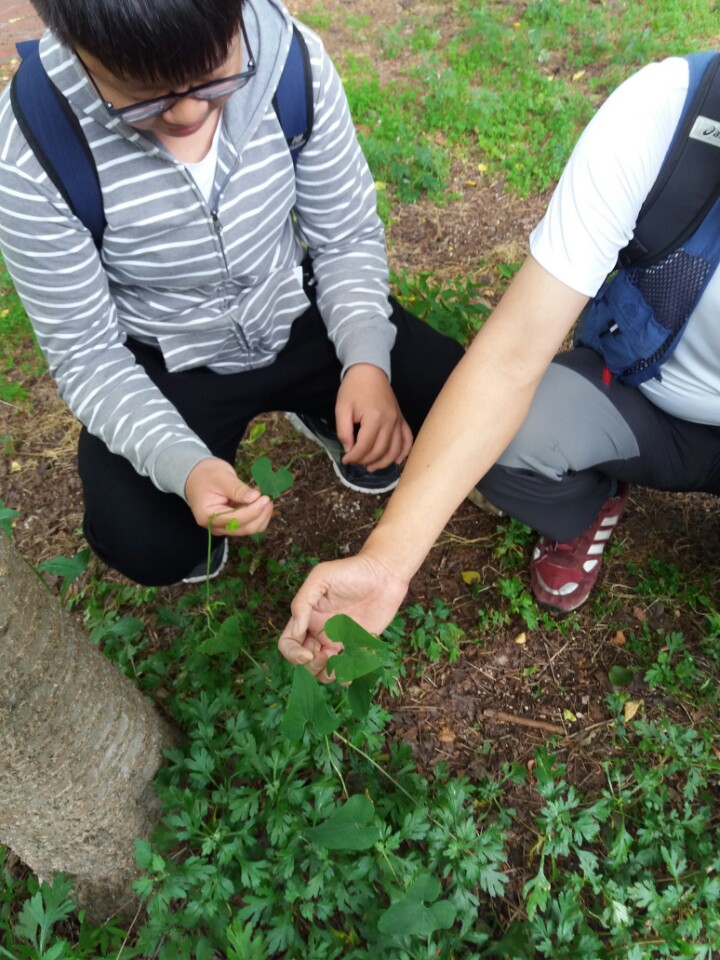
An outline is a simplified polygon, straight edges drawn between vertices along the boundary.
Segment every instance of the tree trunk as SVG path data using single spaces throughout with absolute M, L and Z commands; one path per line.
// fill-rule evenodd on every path
M 92 919 L 101 921 L 110 916 L 127 916 L 138 907 L 129 884 L 139 873 L 134 861 L 134 837 L 148 838 L 159 819 L 159 804 L 151 783 L 161 760 L 161 751 L 175 739 L 172 730 L 134 685 L 92 645 L 0 532 L 0 839 L 43 880 L 62 870 L 72 881 L 78 901 Z

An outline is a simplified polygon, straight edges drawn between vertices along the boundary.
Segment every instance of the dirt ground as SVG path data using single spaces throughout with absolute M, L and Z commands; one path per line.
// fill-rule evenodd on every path
M 698 636 L 698 623 L 687 608 L 677 609 L 654 596 L 639 598 L 628 562 L 644 570 L 654 557 L 675 565 L 689 583 L 703 571 L 720 572 L 720 542 L 714 501 L 699 495 L 671 495 L 635 489 L 600 580 L 602 603 L 590 603 L 568 624 L 559 619 L 530 631 L 516 613 L 481 644 L 475 642 L 479 606 L 508 609 L 496 586 L 498 578 L 510 576 L 497 555 L 509 522 L 483 513 L 467 502 L 457 511 L 412 584 L 410 599 L 429 606 L 440 597 L 451 607 L 450 619 L 462 627 L 468 639 L 457 662 L 432 664 L 421 655 L 409 663 L 400 698 L 387 703 L 393 715 L 392 736 L 412 744 L 419 769 L 428 774 L 443 760 L 455 772 L 474 777 L 497 771 L 505 761 L 531 764 L 533 750 L 554 735 L 572 780 L 583 790 L 602 778 L 601 763 L 608 751 L 606 696 L 610 689 L 608 669 L 629 660 L 622 641 L 647 620 L 654 626 L 683 630 L 692 643 Z M 490 303 L 496 298 L 498 264 L 523 258 L 528 232 L 541 216 L 547 197 L 519 200 L 504 193 L 501 183 L 477 177 L 477 158 L 468 158 L 452 170 L 457 199 L 441 209 L 424 201 L 400 210 L 389 231 L 389 257 L 394 270 L 431 271 L 439 281 L 470 275 L 486 287 Z M 20 511 L 14 537 L 17 548 L 34 564 L 59 554 L 72 555 L 84 545 L 80 534 L 82 503 L 75 468 L 76 425 L 57 398 L 49 377 L 30 383 L 31 403 L 0 406 L 0 434 L 10 438 L 0 450 L 0 489 L 6 504 Z M 268 417 L 269 432 L 279 440 L 270 450 L 276 467 L 294 457 L 295 485 L 281 500 L 263 549 L 279 559 L 296 549 L 306 556 L 334 557 L 358 550 L 386 498 L 356 496 L 339 485 L 326 458 L 296 435 L 279 415 Z M 410 0 L 368 0 L 361 9 L 373 17 L 373 28 L 389 27 L 419 8 Z M 337 25 L 345 19 L 339 16 L 323 34 L 330 51 L 351 49 L 364 41 Z M 658 701 L 638 680 L 630 692 L 649 712 L 659 706 L 681 712 L 679 704 Z M 527 555 L 516 568 L 524 586 L 528 589 Z M 343 9 L 354 0 L 326 0 L 322 8 Z M 464 582 L 467 570 L 480 574 L 480 586 Z M 305 0 L 294 7 L 299 14 L 316 6 Z M 117 574 L 95 567 L 102 575 L 118 580 Z M 168 600 L 183 588 L 168 588 Z M 402 69 L 402 63 L 394 62 L 385 69 Z

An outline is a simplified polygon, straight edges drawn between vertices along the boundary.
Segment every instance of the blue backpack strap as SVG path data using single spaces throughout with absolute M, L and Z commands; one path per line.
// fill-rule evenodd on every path
M 682 115 L 659 174 L 639 214 L 633 238 L 620 256 L 621 265 L 646 266 L 659 261 L 683 244 L 696 231 L 720 196 L 720 142 L 720 53 L 710 52 L 686 56 L 690 73 L 688 92 Z
M 79 122 L 66 100 L 49 78 L 40 60 L 38 39 L 17 44 L 18 53 L 22 59 L 11 85 L 11 105 L 18 123 L 36 157 L 71 209 L 92 234 L 96 246 L 100 250 L 106 224 L 101 190 L 95 162 Z
M 314 116 L 312 82 L 309 53 L 304 39 L 297 26 L 293 23 L 293 34 L 287 58 L 273 100 L 273 105 L 288 145 L 294 165 L 296 165 L 299 154 L 311 136 Z

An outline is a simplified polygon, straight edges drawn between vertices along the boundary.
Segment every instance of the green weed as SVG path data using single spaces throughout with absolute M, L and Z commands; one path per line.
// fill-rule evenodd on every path
M 6 506 L 4 502 L 0 499 L 0 530 L 8 539 L 12 539 L 12 529 L 13 521 L 19 516 L 19 512 Z
M 0 402 L 15 403 L 25 399 L 27 395 L 27 389 L 24 383 L 26 377 L 38 377 L 46 367 L 38 348 L 27 317 L 13 286 L 5 266 L 0 258 Z
M 604 97 L 638 67 L 647 61 L 712 46 L 717 28 L 712 10 L 698 0 L 677 0 L 673 4 L 621 2 L 617 17 L 609 17 L 605 8 L 577 0 L 533 0 L 519 13 L 502 4 L 457 0 L 452 4 L 453 36 L 440 40 L 439 15 L 434 11 L 402 21 L 377 37 L 386 57 L 395 57 L 402 50 L 413 54 L 405 77 L 397 77 L 381 85 L 371 60 L 346 58 L 342 72 L 362 142 L 376 178 L 389 184 L 401 202 L 414 202 L 423 192 L 440 201 L 447 186 L 447 166 L 435 143 L 451 146 L 459 156 L 475 155 L 503 177 L 509 189 L 521 195 L 546 189 L 556 181 L 581 130 Z
M 526 567 L 530 549 L 537 538 L 537 534 L 528 526 L 513 518 L 509 518 L 506 522 L 497 526 L 498 539 L 493 549 L 494 554 L 508 570 L 512 571 Z
M 430 274 L 422 273 L 411 277 L 405 272 L 399 276 L 395 275 L 391 277 L 396 296 L 404 306 L 437 330 L 455 339 L 463 345 L 467 344 L 482 326 L 490 311 L 489 307 L 482 294 L 480 286 L 471 279 L 460 278 L 442 285 L 433 280 Z
M 418 775 L 410 750 L 386 738 L 391 715 L 380 703 L 393 695 L 394 677 L 402 675 L 402 645 L 435 661 L 460 657 L 463 634 L 451 623 L 447 604 L 408 607 L 382 642 L 352 631 L 334 634 L 351 654 L 337 674 L 350 686 L 320 687 L 302 668 L 292 669 L 274 652 L 271 621 L 283 612 L 309 562 L 300 556 L 269 562 L 256 544 L 242 544 L 235 559 L 237 576 L 216 582 L 209 613 L 201 591 L 189 591 L 169 606 L 158 591 L 90 580 L 83 601 L 88 627 L 107 652 L 148 693 L 157 693 L 189 737 L 185 748 L 171 752 L 157 782 L 166 813 L 156 837 L 137 846 L 143 877 L 136 886 L 147 906 L 147 918 L 122 949 L 126 958 L 259 957 L 309 955 L 315 957 L 549 957 L 710 957 L 720 945 L 718 829 L 712 798 L 720 775 L 712 723 L 684 725 L 668 717 L 626 719 L 623 688 L 608 698 L 608 718 L 615 726 L 604 768 L 606 786 L 586 795 L 572 785 L 552 743 L 536 752 L 531 774 L 505 765 L 503 775 L 471 783 L 436 769 L 434 781 Z M 6 875 L 0 896 L 0 931 L 11 957 L 115 957 L 121 932 L 111 924 L 102 934 L 78 917 L 60 877 L 53 895 L 37 886 L 29 890 Z M 642 674 L 649 690 L 689 701 L 710 688 L 712 664 L 693 657 L 679 634 L 643 646 Z M 514 866 L 510 838 L 526 827 L 517 821 L 511 796 L 520 787 L 535 799 L 534 847 L 523 867 Z M 520 581 L 511 577 L 498 585 L 510 616 L 533 617 Z M 138 609 L 154 621 L 155 642 L 148 645 Z M 706 616 L 709 636 L 715 622 L 713 610 Z
M 627 570 L 636 579 L 636 589 L 639 596 L 654 603 L 674 604 L 687 606 L 692 610 L 697 610 L 707 606 L 710 602 L 707 597 L 713 593 L 712 576 L 708 571 L 699 581 L 688 578 L 674 563 L 658 558 L 650 557 L 641 565 L 634 561 L 628 561 L 626 565 Z
M 79 933 L 73 932 L 66 921 L 78 910 L 71 891 L 71 883 L 61 874 L 56 875 L 51 883 L 40 883 L 31 875 L 25 880 L 14 880 L 7 866 L 7 852 L 0 847 L 0 933 L 2 937 L 0 956 L 4 960 L 90 960 L 95 957 L 105 957 L 117 953 L 126 937 L 125 932 L 112 922 L 98 926 L 86 922 L 81 913 Z
M 426 609 L 419 604 L 413 604 L 406 608 L 405 613 L 410 622 L 407 632 L 410 648 L 424 653 L 430 662 L 437 662 L 441 659 L 454 663 L 460 656 L 464 632 L 458 625 L 450 621 L 451 610 L 446 603 L 436 598 L 430 608 Z
M 438 785 L 430 814 L 428 785 L 414 774 L 407 753 L 392 746 L 380 765 L 373 757 L 386 749 L 382 732 L 390 715 L 368 702 L 364 720 L 352 720 L 358 711 L 347 688 L 326 692 L 302 669 L 291 671 L 275 656 L 263 663 L 256 661 L 243 630 L 232 627 L 235 645 L 210 650 L 186 629 L 182 650 L 169 654 L 176 666 L 191 655 L 182 671 L 185 693 L 171 704 L 192 739 L 185 751 L 174 751 L 161 777 L 160 790 L 169 812 L 154 845 L 141 844 L 137 850 L 147 878 L 136 885 L 147 901 L 149 917 L 136 946 L 143 956 L 160 947 L 159 956 L 195 956 L 226 948 L 229 939 L 254 938 L 269 954 L 309 952 L 314 957 L 362 956 L 367 949 L 403 953 L 412 941 L 436 943 L 451 914 L 472 931 L 475 899 L 467 885 L 485 885 L 492 896 L 503 892 L 503 831 L 492 812 L 472 813 L 473 787 L 455 782 Z M 415 903 L 424 904 L 432 919 L 414 920 L 412 932 L 396 918 Z M 453 874 L 441 897 L 431 878 L 444 864 Z M 227 664 L 241 658 L 241 687 L 228 675 Z M 179 839 L 188 853 L 179 864 L 168 854 Z M 379 665 L 362 654 L 364 669 Z M 288 697 L 289 673 L 294 683 Z
M 527 629 L 533 630 L 540 624 L 540 614 L 535 600 L 518 577 L 514 576 L 509 578 L 499 578 L 496 585 L 498 592 L 507 602 L 507 613 L 509 618 L 518 617 L 522 620 Z

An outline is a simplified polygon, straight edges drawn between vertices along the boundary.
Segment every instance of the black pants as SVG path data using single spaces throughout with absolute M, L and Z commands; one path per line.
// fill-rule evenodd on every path
M 499 508 L 556 541 L 565 542 L 578 536 L 592 523 L 619 480 L 667 491 L 700 491 L 720 495 L 720 427 L 697 424 L 671 416 L 658 408 L 638 389 L 613 382 L 606 386 L 602 381 L 603 360 L 591 350 L 582 347 L 561 355 L 552 363 L 540 385 L 529 414 L 508 448 L 478 485 L 483 494 Z
M 341 368 L 314 303 L 293 325 L 290 340 L 272 364 L 259 370 L 219 376 L 206 368 L 169 374 L 159 351 L 130 340 L 128 345 L 145 371 L 215 456 L 233 463 L 247 425 L 255 416 L 272 411 L 288 411 L 326 417 L 332 424 Z M 126 459 L 109 451 L 102 441 L 83 430 L 79 439 L 78 462 L 85 500 L 84 533 L 90 545 L 102 560 L 135 581 L 149 586 L 179 582 L 203 559 L 207 549 L 207 531 L 197 525 L 188 506 L 180 497 L 159 491 L 148 478 L 140 476 Z M 439 334 L 393 301 L 392 322 L 398 331 L 391 355 L 392 386 L 406 421 L 416 435 L 436 396 L 464 351 L 455 341 Z

